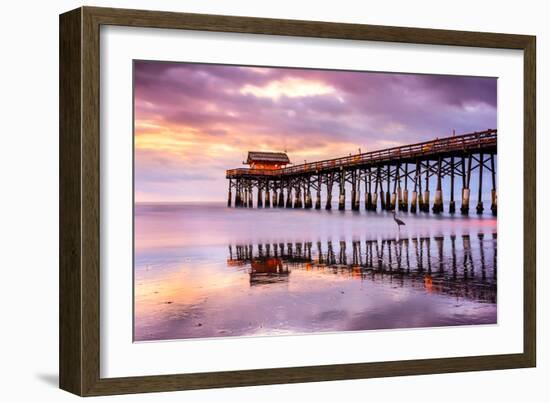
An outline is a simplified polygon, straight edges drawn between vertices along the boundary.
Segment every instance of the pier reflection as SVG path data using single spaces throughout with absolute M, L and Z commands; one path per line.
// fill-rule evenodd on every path
M 251 286 L 278 283 L 291 281 L 291 274 L 295 269 L 328 276 L 345 276 L 363 281 L 379 281 L 391 283 L 392 287 L 403 287 L 422 288 L 428 293 L 440 293 L 482 302 L 496 303 L 497 261 L 497 245 L 496 234 L 488 234 L 481 233 L 473 236 L 469 234 L 461 235 L 391 239 L 340 241 L 335 242 L 331 240 L 310 242 L 269 243 L 241 245 L 229 245 L 228 266 L 248 270 Z

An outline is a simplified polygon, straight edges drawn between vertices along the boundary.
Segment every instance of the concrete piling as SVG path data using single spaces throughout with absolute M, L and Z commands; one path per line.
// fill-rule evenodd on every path
M 468 214 L 469 210 L 470 191 L 471 190 L 467 188 L 463 188 L 462 191 L 462 196 L 461 213 L 464 214 Z
M 479 166 L 478 173 L 479 171 L 478 184 L 478 200 L 476 208 L 476 212 L 478 215 L 482 214 L 484 210 L 482 198 L 482 184 L 483 176 L 484 158 L 483 153 L 480 153 L 479 158 Z
M 449 209 L 449 213 L 454 214 L 456 209 L 454 197 L 454 182 L 455 168 L 454 157 L 450 157 L 450 198 Z
M 284 190 L 283 185 L 281 180 L 281 188 L 280 186 L 279 194 L 278 207 L 283 208 L 285 207 L 284 196 Z
M 317 172 L 318 178 L 316 193 L 316 197 L 315 208 L 316 210 L 320 210 L 321 208 L 321 186 L 322 184 L 321 175 L 318 173 Z
M 287 197 L 286 201 L 285 208 L 292 208 L 292 189 L 290 185 L 288 183 L 287 185 Z
M 334 174 L 332 173 L 327 176 L 327 198 L 325 208 L 327 210 L 331 210 L 332 208 L 332 194 L 334 179 Z
M 495 189 L 494 188 L 491 192 L 491 211 L 494 216 L 498 215 L 497 214 L 497 193 Z
M 425 190 L 423 196 L 423 207 L 422 211 L 427 212 L 429 212 L 430 194 L 430 192 L 429 190 Z
M 262 193 L 263 193 L 261 188 L 259 186 L 257 193 L 257 208 L 262 208 L 263 206 Z
M 469 187 L 470 183 L 472 164 L 472 157 L 471 154 L 468 158 L 468 166 L 466 169 L 465 161 L 466 160 L 462 158 L 463 174 L 463 186 L 462 195 L 461 214 L 467 215 L 469 211 L 470 189 Z
M 232 194 L 231 190 L 232 186 L 232 182 L 233 181 L 229 180 L 228 197 L 227 203 L 227 207 L 231 207 L 232 201 Z
M 265 187 L 266 188 L 265 193 L 265 198 L 264 207 L 266 208 L 270 208 L 271 206 L 271 200 L 270 195 L 269 182 L 266 182 Z
M 412 193 L 411 200 L 410 212 L 412 213 L 416 213 L 417 211 L 417 201 L 418 194 L 416 190 L 415 189 Z
M 301 191 L 301 187 L 298 185 L 295 190 L 295 195 L 294 208 L 302 208 L 302 202 Z
M 434 213 L 438 214 L 443 212 L 443 208 L 442 185 L 442 176 L 441 178 L 442 172 L 441 173 L 442 166 L 442 162 L 440 157 L 438 161 L 437 176 L 437 182 L 435 195 L 434 204 L 432 210 Z
M 339 197 L 338 210 L 345 210 L 345 171 L 341 170 L 340 172 L 339 189 Z
M 311 192 L 309 186 L 306 191 L 305 198 L 305 206 L 303 206 L 307 209 L 309 209 L 313 207 L 312 204 Z
M 496 180 L 496 174 L 494 160 L 494 155 L 492 154 L 490 155 L 491 171 L 492 184 L 491 197 L 491 211 L 494 216 L 498 215 L 497 214 L 497 201 Z

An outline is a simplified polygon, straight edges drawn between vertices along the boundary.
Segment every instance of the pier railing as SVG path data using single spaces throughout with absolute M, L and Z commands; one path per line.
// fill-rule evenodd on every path
M 434 139 L 434 140 L 369 152 L 331 159 L 302 164 L 274 170 L 239 168 L 226 171 L 226 178 L 233 178 L 243 176 L 270 176 L 275 177 L 305 174 L 358 166 L 374 165 L 390 161 L 409 160 L 422 157 L 426 158 L 451 153 L 455 153 L 496 148 L 497 140 L 497 130 L 493 129 L 480 132 Z

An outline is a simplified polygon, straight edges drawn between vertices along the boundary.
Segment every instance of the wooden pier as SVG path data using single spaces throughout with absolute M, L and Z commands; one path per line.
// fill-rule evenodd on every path
M 442 187 L 442 180 L 448 177 L 450 182 L 447 207 L 448 212 L 455 213 L 458 207 L 462 215 L 470 212 L 471 176 L 477 174 L 476 214 L 482 214 L 485 208 L 483 201 L 483 171 L 490 173 L 492 183 L 490 208 L 493 214 L 497 215 L 497 198 L 495 156 L 497 152 L 497 129 L 435 139 L 430 141 L 352 155 L 344 157 L 290 166 L 286 166 L 289 160 L 285 153 L 251 152 L 247 163 L 252 167 L 227 170 L 226 177 L 229 181 L 228 207 L 286 208 L 333 209 L 333 197 L 338 191 L 337 204 L 339 210 L 346 210 L 346 183 L 351 190 L 350 209 L 357 211 L 363 206 L 369 211 L 396 210 L 414 213 L 431 211 L 436 214 L 443 212 L 445 207 L 445 197 Z M 430 191 L 430 180 L 433 176 L 435 180 L 435 192 L 432 205 Z M 455 189 L 461 187 L 460 207 L 455 201 Z

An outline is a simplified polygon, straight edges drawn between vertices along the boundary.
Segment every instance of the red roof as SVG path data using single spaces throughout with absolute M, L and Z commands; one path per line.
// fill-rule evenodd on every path
M 291 163 L 286 153 L 278 152 L 265 152 L 249 151 L 247 160 L 245 164 L 258 163 L 256 162 L 265 163 L 270 163 L 287 164 Z

